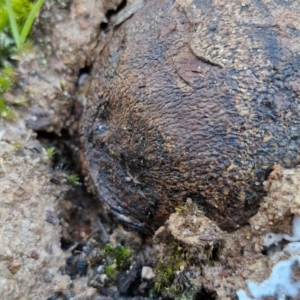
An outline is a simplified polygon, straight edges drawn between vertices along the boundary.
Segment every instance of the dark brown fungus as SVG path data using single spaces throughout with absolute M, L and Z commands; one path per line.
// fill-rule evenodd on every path
M 115 216 L 134 227 L 149 232 L 161 226 L 178 205 L 182 205 L 187 198 L 191 198 L 202 210 L 224 230 L 232 230 L 244 223 L 255 213 L 264 193 L 263 183 L 275 163 L 287 167 L 294 167 L 300 163 L 300 22 L 300 1 L 257 1 L 246 7 L 241 1 L 212 1 L 152 0 L 147 3 L 127 21 L 115 28 L 113 37 L 98 55 L 98 62 L 94 65 L 87 105 L 84 112 L 82 126 L 82 137 L 86 166 L 100 200 L 107 205 Z

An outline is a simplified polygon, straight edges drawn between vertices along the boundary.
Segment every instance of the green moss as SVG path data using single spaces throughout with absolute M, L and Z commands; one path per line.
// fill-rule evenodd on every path
M 9 24 L 9 20 L 7 10 L 5 4 L 5 0 L 0 0 L 0 31 L 2 31 L 7 27 L 8 27 Z
M 116 266 L 111 265 L 107 265 L 109 266 L 106 266 L 104 270 L 105 270 L 105 273 L 109 279 L 114 280 L 115 280 L 116 277 L 118 272 L 117 271 L 115 267 Z
M 0 31 L 5 31 L 8 27 L 10 30 L 10 34 L 14 39 L 15 44 L 19 50 L 21 50 L 27 37 L 30 32 L 33 22 L 37 14 L 41 8 L 45 0 L 38 0 L 34 2 L 30 0 L 0 0 L 0 19 L 1 17 L 0 26 Z
M 29 0 L 9 0 L 12 2 L 12 6 L 16 21 L 20 31 L 26 21 L 31 11 L 33 10 L 34 6 L 34 2 Z
M 4 67 L 0 72 L 0 118 L 5 119 L 10 121 L 18 119 L 16 115 L 10 106 L 8 105 L 7 104 L 5 100 L 1 95 L 2 94 L 11 88 L 14 79 L 13 76 L 13 71 L 11 67 Z
M 155 275 L 156 273 L 155 282 L 155 290 L 159 293 L 160 293 L 165 289 L 167 289 L 171 287 L 175 276 L 175 272 L 179 270 L 180 270 L 181 265 L 185 265 L 188 263 L 184 260 L 185 256 L 185 255 L 182 249 L 179 245 L 174 244 L 169 247 L 170 251 L 165 257 L 163 261 L 158 262 L 158 263 L 155 268 Z
M 159 293 L 161 293 L 163 289 L 168 287 L 171 286 L 172 282 L 174 278 L 174 268 L 173 264 L 169 262 L 170 263 L 163 262 L 159 262 L 155 269 L 156 273 L 156 275 L 155 290 Z
M 155 294 L 153 289 L 150 289 L 148 293 L 148 298 L 153 299 L 154 298 L 154 294 Z
M 118 247 L 115 256 L 116 254 L 116 262 L 119 267 L 123 262 L 125 260 L 129 258 L 131 254 L 130 249 L 128 246 L 120 246 L 122 247 Z
M 53 157 L 56 153 L 56 151 L 54 147 L 48 147 L 50 148 L 46 148 L 46 152 L 49 158 L 52 159 Z
M 11 65 L 12 57 L 19 51 L 24 49 L 25 42 L 27 38 L 30 33 L 34 20 L 37 14 L 41 8 L 45 0 L 37 0 L 36 2 L 31 0 L 0 0 L 0 68 Z
M 2 74 L 12 79 L 13 79 L 13 68 L 11 67 L 4 67 L 1 72 L 2 72 Z
M 4 100 L 5 99 L 0 98 L 0 118 L 2 118 L 6 120 L 12 121 L 17 119 L 17 117 L 13 110 L 8 106 Z
M 175 211 L 179 213 L 180 213 L 188 211 L 187 207 L 185 206 L 179 206 L 175 208 Z
M 13 142 L 12 145 L 15 149 L 16 150 L 22 149 L 21 148 L 23 145 L 19 142 Z
M 1 70 L 0 71 L 0 93 L 4 93 L 6 91 L 10 88 L 12 84 L 14 79 L 13 76 L 13 72 L 11 67 L 5 67 Z
M 104 250 L 115 260 L 116 264 L 118 267 L 122 265 L 131 255 L 131 252 L 129 247 L 127 246 L 121 246 L 113 247 L 113 246 L 109 244 L 105 246 Z
M 24 97 L 18 97 L 20 98 L 16 98 L 14 102 L 14 105 L 21 106 L 27 106 L 28 104 L 28 100 Z
M 12 58 L 17 52 L 24 48 L 24 44 L 27 37 L 30 32 L 33 22 L 44 1 L 45 0 L 37 0 L 36 2 L 29 0 L 0 0 L 0 118 L 8 120 L 16 120 L 17 116 L 12 109 L 6 102 L 2 95 L 8 90 L 10 89 L 14 82 L 12 64 Z M 15 104 L 22 105 L 26 104 L 26 99 L 19 99 L 20 101 L 17 100 Z M 74 182 L 74 178 L 70 181 Z
M 193 293 L 186 292 L 188 293 L 184 293 L 175 297 L 175 300 L 193 300 Z
M 79 177 L 76 173 L 72 173 L 68 175 L 67 178 L 68 182 L 70 186 L 74 186 L 79 184 Z
M 158 295 L 156 296 L 162 296 L 163 298 L 179 300 L 187 300 L 192 299 L 195 292 L 192 287 L 192 285 L 190 282 L 190 277 L 189 273 L 193 268 L 191 267 L 195 266 L 195 260 L 189 258 L 189 250 L 186 249 L 177 242 L 174 241 L 169 243 L 167 247 L 164 248 L 164 256 L 156 265 L 154 269 L 154 273 L 156 274 L 154 287 L 155 291 Z M 199 255 L 198 251 L 195 255 Z
M 30 0 L 10 0 L 11 5 L 13 10 L 15 19 L 16 19 L 17 23 L 20 28 L 24 23 L 28 17 L 34 6 L 34 2 Z M 7 1 L 5 0 L 0 0 L 0 30 L 2 31 L 7 27 L 9 27 L 9 18 L 7 6 Z
M 0 75 L 0 92 L 4 92 L 4 91 L 8 90 L 11 84 L 11 82 L 7 76 Z
M 0 69 L 12 65 L 12 62 L 11 57 L 13 57 L 17 51 L 13 38 L 12 39 L 6 31 L 1 32 L 0 30 Z M 1 20 L 1 15 L 0 18 Z

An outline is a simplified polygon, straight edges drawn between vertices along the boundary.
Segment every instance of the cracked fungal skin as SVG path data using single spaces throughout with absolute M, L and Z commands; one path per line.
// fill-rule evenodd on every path
M 298 1 L 176 0 L 153 0 L 147 2 L 134 16 L 114 29 L 114 35 L 99 55 L 98 62 L 94 65 L 93 76 L 82 124 L 82 137 L 86 164 L 99 198 L 121 220 L 146 232 L 151 232 L 159 227 L 175 209 L 189 198 L 224 230 L 233 230 L 255 214 L 264 193 L 263 183 L 275 163 L 287 167 L 295 167 L 300 161 L 300 115 L 300 5 Z

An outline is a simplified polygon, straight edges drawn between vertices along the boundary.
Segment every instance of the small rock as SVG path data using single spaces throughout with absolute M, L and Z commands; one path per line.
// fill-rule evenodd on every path
M 103 265 L 99 265 L 97 268 L 96 272 L 99 274 L 101 274 L 104 268 L 104 266 Z
M 21 267 L 21 263 L 17 261 L 13 261 L 8 267 L 9 271 L 13 274 L 16 274 L 20 268 Z
M 56 219 L 55 213 L 51 210 L 47 210 L 46 213 L 46 221 L 53 225 L 56 225 L 58 222 L 57 217 Z
M 32 140 L 28 142 L 25 147 L 28 149 L 33 150 L 34 150 L 38 153 L 40 154 L 43 153 L 43 147 L 39 141 L 37 140 Z
M 48 269 L 47 268 L 43 274 L 43 278 L 44 282 L 48 283 L 52 282 L 53 278 L 54 278 L 54 274 Z
M 145 279 L 149 280 L 154 278 L 155 276 L 155 275 L 152 268 L 148 266 L 144 266 L 142 269 L 141 276 L 144 280 Z
M 55 283 L 56 284 L 55 287 L 55 292 L 61 292 L 67 290 L 68 286 L 70 285 L 71 281 L 70 277 L 68 275 L 64 275 L 60 277 Z
M 36 260 L 39 259 L 39 255 L 37 251 L 35 250 L 34 249 L 31 253 L 30 257 L 31 255 L 31 259 L 32 258 Z
M 101 274 L 100 276 L 100 280 L 103 284 L 107 278 L 107 275 L 105 274 Z

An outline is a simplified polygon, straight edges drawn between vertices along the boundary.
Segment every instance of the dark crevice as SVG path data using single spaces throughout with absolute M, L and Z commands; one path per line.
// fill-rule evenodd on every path
M 103 31 L 107 30 L 108 29 L 108 25 L 109 21 L 107 21 L 110 19 L 106 18 L 107 20 L 106 22 L 102 22 L 100 25 L 100 29 Z
M 83 85 L 86 79 L 89 75 L 90 75 L 92 67 L 88 65 L 86 65 L 86 66 L 80 69 L 79 71 L 77 80 L 76 85 L 77 87 Z
M 199 292 L 195 293 L 193 297 L 193 300 L 213 300 L 217 299 L 217 295 L 215 291 L 206 291 L 203 287 Z
M 73 247 L 73 243 L 66 240 L 67 239 L 61 238 L 60 242 L 61 244 L 61 249 L 65 251 L 68 250 L 72 245 Z
M 112 16 L 116 14 L 122 10 L 127 4 L 127 0 L 123 0 L 119 6 L 118 6 L 117 10 L 108 10 L 107 14 L 106 15 L 106 21 L 101 23 L 100 25 L 100 29 L 104 31 L 108 29 L 110 20 Z
M 74 160 L 73 155 L 74 157 L 71 147 L 72 138 L 68 130 L 62 128 L 60 135 L 58 135 L 52 132 L 40 131 L 36 131 L 37 135 L 37 138 L 42 145 L 45 149 L 50 148 L 54 148 L 55 151 L 53 156 L 51 158 L 51 164 L 53 169 L 74 170 L 79 171 Z
M 60 136 L 53 132 L 40 131 L 36 131 L 37 135 L 37 139 L 39 140 L 43 139 L 54 140 L 71 140 L 71 135 L 70 135 L 68 130 L 66 129 L 62 129 L 61 132 Z
M 264 174 L 264 180 L 265 182 L 268 178 L 271 172 L 274 170 L 273 167 L 268 167 L 270 168 L 267 168 Z
M 215 245 L 212 251 L 211 255 L 212 255 L 211 259 L 214 261 L 218 261 L 219 259 L 220 254 L 221 250 L 221 245 Z

